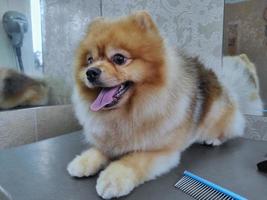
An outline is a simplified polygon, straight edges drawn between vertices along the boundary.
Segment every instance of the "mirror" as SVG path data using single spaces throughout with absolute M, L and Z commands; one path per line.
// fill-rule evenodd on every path
M 249 68 L 253 70 L 254 66 L 255 66 L 257 73 L 259 79 L 255 81 L 256 87 L 259 83 L 259 90 L 260 94 L 263 104 L 264 108 L 263 112 L 266 117 L 267 101 L 267 33 L 267 0 L 225 0 L 224 13 L 224 28 L 223 51 L 223 67 L 227 67 L 226 64 L 225 56 L 230 56 L 235 59 L 235 62 L 241 62 L 245 64 Z M 251 99 L 255 98 L 252 94 Z
M 48 87 L 44 80 L 42 80 L 44 68 L 43 69 L 42 48 L 41 19 L 41 13 L 40 0 L 0 0 L 0 19 L 1 17 L 0 26 L 0 110 L 3 110 L 25 106 L 23 107 L 44 105 L 48 103 Z

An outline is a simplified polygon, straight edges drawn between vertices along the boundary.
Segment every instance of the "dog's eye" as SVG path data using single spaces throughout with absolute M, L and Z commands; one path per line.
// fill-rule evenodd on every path
M 113 59 L 111 59 L 114 64 L 121 65 L 125 64 L 127 60 L 127 58 L 121 54 L 116 54 L 111 58 Z
M 93 62 L 93 57 L 89 56 L 91 57 L 88 57 L 87 62 L 88 64 L 92 64 Z

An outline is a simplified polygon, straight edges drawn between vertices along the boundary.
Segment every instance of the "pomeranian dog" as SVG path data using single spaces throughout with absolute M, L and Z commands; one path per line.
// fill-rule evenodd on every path
M 46 105 L 48 102 L 48 97 L 49 89 L 47 85 L 44 81 L 32 78 L 24 74 L 18 72 L 12 69 L 4 68 L 0 68 L 0 109 L 9 109 L 14 108 L 20 106 L 35 106 Z
M 243 135 L 245 121 L 241 104 L 245 102 L 239 98 L 241 88 L 248 89 L 255 82 L 248 79 L 236 90 L 231 85 L 243 78 L 235 72 L 218 76 L 211 70 L 205 68 L 197 58 L 191 58 L 173 50 L 166 45 L 150 15 L 144 11 L 140 11 L 129 16 L 110 21 L 103 18 L 96 18 L 89 26 L 87 34 L 81 42 L 77 52 L 75 71 L 76 84 L 73 96 L 73 101 L 77 117 L 84 128 L 84 135 L 92 147 L 75 157 L 69 164 L 67 168 L 70 175 L 76 177 L 87 177 L 95 174 L 103 169 L 98 178 L 96 186 L 97 193 L 105 199 L 127 195 L 137 186 L 166 172 L 178 165 L 181 152 L 194 142 L 203 142 L 213 145 L 218 145 L 230 138 Z M 250 76 L 250 72 L 241 75 Z M 233 77 L 228 79 L 228 75 Z

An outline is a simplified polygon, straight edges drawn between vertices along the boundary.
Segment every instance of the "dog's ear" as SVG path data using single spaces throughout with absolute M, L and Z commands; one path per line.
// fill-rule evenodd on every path
M 87 34 L 89 32 L 94 28 L 98 26 L 105 21 L 104 17 L 97 17 L 91 21 L 87 29 Z
M 140 27 L 145 30 L 155 30 L 157 29 L 155 24 L 152 19 L 151 15 L 146 11 L 138 11 L 134 13 L 133 16 L 135 20 Z

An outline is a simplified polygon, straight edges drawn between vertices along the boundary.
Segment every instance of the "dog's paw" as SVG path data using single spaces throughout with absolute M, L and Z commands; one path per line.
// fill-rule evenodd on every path
M 213 139 L 210 139 L 206 140 L 203 142 L 205 145 L 212 146 L 218 146 L 222 144 L 222 141 L 217 138 Z
M 72 176 L 77 177 L 87 177 L 96 174 L 107 162 L 107 160 L 98 150 L 94 149 L 89 149 L 89 150 L 82 153 L 81 155 L 77 156 L 68 164 L 67 169 L 68 173 Z
M 110 198 L 123 196 L 129 194 L 134 188 L 137 184 L 137 179 L 133 169 L 130 168 L 123 165 L 119 163 L 113 163 L 103 171 L 100 174 L 99 179 L 98 177 L 96 188 L 98 195 L 105 199 L 110 199 Z

